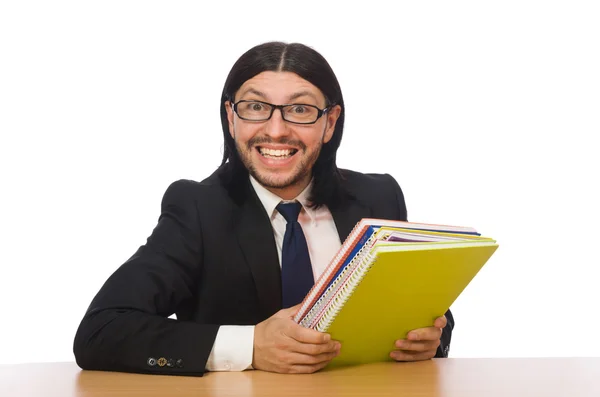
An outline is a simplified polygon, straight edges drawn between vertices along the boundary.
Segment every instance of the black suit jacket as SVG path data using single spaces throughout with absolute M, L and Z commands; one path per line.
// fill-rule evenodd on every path
M 91 303 L 77 331 L 74 342 L 74 353 L 78 364 L 82 369 L 202 376 L 220 325 L 255 325 L 282 309 L 280 267 L 270 219 L 246 177 L 242 183 L 239 196 L 233 196 L 222 181 L 223 166 L 212 175 L 201 182 L 182 180 L 173 183 L 164 194 L 158 223 L 146 243 L 106 281 Z M 406 209 L 402 190 L 390 175 L 363 174 L 342 170 L 344 188 L 354 197 L 342 205 L 329 207 L 342 242 L 358 221 L 363 217 L 406 220 Z M 443 333 L 437 357 L 446 357 L 454 323 L 452 315 L 447 312 L 449 323 Z M 167 318 L 177 313 L 177 320 Z

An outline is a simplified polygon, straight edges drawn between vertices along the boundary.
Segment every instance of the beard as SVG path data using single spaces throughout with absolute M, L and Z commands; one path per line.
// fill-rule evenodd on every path
M 284 138 L 278 141 L 278 143 L 285 144 L 298 147 L 298 152 L 293 156 L 302 156 L 300 161 L 288 175 L 282 178 L 275 175 L 269 175 L 264 172 L 258 171 L 252 160 L 252 151 L 256 149 L 256 145 L 268 143 L 274 143 L 274 141 L 265 137 L 256 137 L 249 140 L 245 146 L 235 139 L 235 144 L 239 157 L 251 176 L 255 179 L 262 185 L 268 188 L 277 189 L 282 189 L 297 185 L 312 175 L 312 169 L 318 158 L 323 144 L 322 139 L 317 147 L 309 151 L 304 142 Z

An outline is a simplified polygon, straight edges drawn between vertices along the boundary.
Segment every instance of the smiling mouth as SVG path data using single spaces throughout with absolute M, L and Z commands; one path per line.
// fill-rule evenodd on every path
M 277 150 L 265 148 L 258 146 L 257 149 L 260 154 L 261 155 L 266 158 L 273 159 L 286 159 L 292 156 L 298 152 L 298 149 L 285 149 Z

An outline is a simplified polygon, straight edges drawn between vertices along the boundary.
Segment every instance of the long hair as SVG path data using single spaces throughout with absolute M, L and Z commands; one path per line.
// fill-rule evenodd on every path
M 339 83 L 331 67 L 324 57 L 312 48 L 298 43 L 268 42 L 252 48 L 242 55 L 233 66 L 226 80 L 222 93 L 220 105 L 220 111 L 224 141 L 224 152 L 221 166 L 227 165 L 228 171 L 226 182 L 233 189 L 248 176 L 248 172 L 237 152 L 234 140 L 230 135 L 225 102 L 234 102 L 235 93 L 249 79 L 265 71 L 278 71 L 293 72 L 308 81 L 321 90 L 325 97 L 327 106 L 338 104 L 341 108 L 341 112 L 337 121 L 332 138 L 322 146 L 320 154 L 312 169 L 313 183 L 310 200 L 313 206 L 318 207 L 322 205 L 335 206 L 345 199 L 345 192 L 341 185 L 341 175 L 336 163 L 336 153 L 342 140 L 345 112 L 343 97 Z

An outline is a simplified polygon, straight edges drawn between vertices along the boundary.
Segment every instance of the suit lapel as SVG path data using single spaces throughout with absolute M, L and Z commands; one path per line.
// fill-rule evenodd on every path
M 257 291 L 261 312 L 261 318 L 265 319 L 281 309 L 282 305 L 281 290 L 281 273 L 275 240 L 270 220 L 252 187 L 248 186 L 246 197 L 239 207 L 237 217 L 238 221 L 234 227 L 237 238 L 253 277 Z
M 341 242 L 343 243 L 357 223 L 363 218 L 368 218 L 372 217 L 372 213 L 370 209 L 353 199 L 349 199 L 344 206 L 337 206 L 330 208 L 339 236 Z

